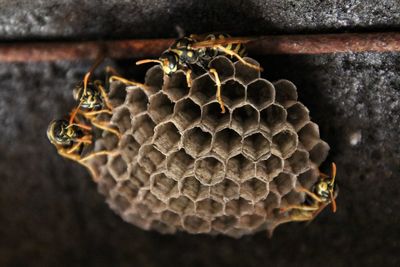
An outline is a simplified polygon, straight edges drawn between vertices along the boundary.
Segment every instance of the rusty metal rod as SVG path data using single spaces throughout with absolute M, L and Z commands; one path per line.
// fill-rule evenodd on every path
M 135 40 L 86 41 L 78 42 L 35 42 L 13 43 L 0 43 L 0 62 L 17 62 L 40 61 L 70 60 L 83 59 L 95 59 L 102 51 L 107 57 L 114 58 L 152 58 L 157 57 L 175 40 L 171 39 L 137 39 Z M 368 51 L 379 52 L 400 51 L 400 32 L 388 32 L 386 33 L 354 33 L 332 34 L 288 35 L 275 35 L 258 37 L 253 41 L 247 45 L 250 54 L 260 55 L 275 54 L 317 54 L 347 52 L 364 52 Z

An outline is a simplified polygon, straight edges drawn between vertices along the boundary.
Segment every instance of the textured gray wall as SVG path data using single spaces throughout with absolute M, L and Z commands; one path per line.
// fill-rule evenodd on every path
M 125 223 L 108 208 L 83 168 L 58 156 L 46 139 L 45 132 L 48 122 L 72 107 L 71 90 L 90 66 L 90 62 L 20 63 L 10 64 L 0 63 L 0 266 L 177 266 L 305 266 L 398 266 L 400 262 L 400 197 L 400 53 L 348 53 L 332 55 L 297 56 L 280 55 L 258 58 L 265 68 L 264 77 L 273 80 L 284 78 L 291 80 L 298 86 L 300 100 L 310 108 L 312 118 L 320 125 L 321 135 L 332 147 L 328 160 L 337 162 L 340 188 L 337 213 L 333 214 L 327 209 L 309 226 L 293 223 L 279 227 L 271 241 L 262 233 L 237 240 L 224 237 L 195 236 L 186 234 L 167 236 L 143 231 Z M 190 32 L 205 32 L 221 30 L 243 34 L 282 32 L 312 32 L 396 29 L 400 24 L 400 4 L 396 1 L 342 1 L 336 5 L 329 1 L 287 1 L 285 5 L 278 1 L 213 1 L 138 1 L 115 4 L 112 0 L 100 5 L 90 1 L 0 1 L 0 39 L 76 38 L 127 37 L 176 37 L 174 25 L 180 25 Z M 137 69 L 130 61 L 110 62 L 128 77 L 140 79 L 144 68 Z M 360 141 L 354 145 L 350 144 L 356 134 L 362 135 Z

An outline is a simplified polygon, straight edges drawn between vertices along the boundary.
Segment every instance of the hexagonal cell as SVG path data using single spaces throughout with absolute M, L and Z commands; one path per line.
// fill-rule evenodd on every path
M 215 69 L 217 72 L 221 83 L 223 83 L 228 79 L 233 77 L 234 73 L 234 68 L 233 64 L 229 59 L 224 56 L 217 56 L 212 59 L 208 65 L 209 69 Z
M 130 169 L 130 180 L 136 187 L 141 188 L 145 188 L 149 186 L 150 184 L 150 175 L 146 172 L 144 168 L 139 165 L 140 164 L 135 163 L 132 167 L 128 168 Z
M 272 215 L 272 211 L 280 206 L 281 200 L 281 199 L 278 195 L 273 192 L 269 192 L 267 197 L 264 201 L 263 199 L 263 205 L 268 217 Z
M 207 74 L 197 78 L 193 80 L 192 85 L 192 87 L 189 94 L 191 99 L 192 99 L 201 106 L 215 99 L 216 99 L 216 95 L 217 89 L 216 85 L 213 79 Z
M 315 145 L 317 143 L 320 141 L 319 129 L 318 125 L 312 122 L 309 122 L 303 127 L 298 132 L 299 140 L 308 151 L 312 149 Z
M 137 226 L 145 230 L 146 230 L 150 229 L 150 225 L 151 221 L 147 218 L 146 219 L 142 218 L 139 214 L 135 213 L 128 213 L 123 215 L 123 219 L 128 222 Z
M 161 233 L 162 234 L 172 234 L 176 232 L 176 229 L 170 225 L 167 224 L 161 221 L 157 220 L 153 220 L 151 223 L 150 228 L 155 230 Z
M 305 172 L 300 174 L 298 177 L 298 181 L 301 185 L 302 187 L 306 188 L 310 188 L 316 183 L 319 178 L 320 173 L 317 167 L 313 168 L 311 168 Z
M 248 214 L 252 214 L 254 210 L 253 207 L 253 206 L 249 201 L 242 198 L 238 198 L 240 199 L 235 199 L 230 201 L 226 203 L 225 208 L 225 214 L 227 215 L 240 216 Z
M 160 65 L 156 65 L 147 70 L 147 71 L 145 75 L 145 84 L 151 87 L 160 88 L 162 87 L 164 80 L 163 82 L 164 73 Z
M 181 150 L 174 152 L 168 156 L 167 161 L 167 171 L 169 175 L 170 176 L 178 181 L 179 180 L 184 176 L 193 168 L 194 160 L 190 155 L 186 154 L 186 153 L 183 149 L 179 149 Z
M 113 205 L 115 205 L 120 212 L 122 212 L 126 210 L 130 207 L 130 202 L 124 197 L 120 195 L 118 195 L 114 197 L 112 201 Z
M 99 180 L 98 187 L 99 192 L 107 197 L 111 196 L 110 195 L 110 193 L 116 185 L 117 184 L 115 180 L 107 170 L 107 168 L 103 168 L 101 172 L 101 179 Z
M 150 186 L 151 192 L 161 200 L 167 202 L 171 197 L 175 197 L 179 195 L 179 192 L 177 182 L 172 179 L 168 177 L 163 173 L 157 173 L 159 174 L 152 175 L 151 179 L 152 181 Z
M 220 232 L 225 232 L 233 228 L 234 228 L 237 223 L 238 219 L 234 216 L 224 216 L 226 215 L 218 217 L 213 221 L 212 222 L 212 228 Z
M 200 121 L 201 117 L 201 108 L 190 99 L 183 99 L 176 103 L 174 110 L 173 119 L 174 121 L 178 127 L 182 131 L 186 129 L 190 126 L 196 124 Z
M 265 160 L 263 160 L 257 163 L 256 167 L 256 171 L 257 177 L 261 178 L 261 180 L 268 181 L 270 181 L 276 176 L 283 170 L 283 160 L 275 155 L 271 154 L 269 158 Z
M 310 168 L 309 156 L 308 152 L 304 150 L 296 150 L 292 155 L 291 157 L 287 159 L 288 165 L 289 165 L 292 172 L 296 175 L 305 171 Z
M 260 77 L 260 71 L 257 70 L 253 68 L 251 68 L 239 61 L 238 61 L 234 63 L 235 69 L 235 78 L 240 81 L 244 84 L 247 84 L 251 82 Z M 247 57 L 243 58 L 246 62 L 252 63 L 251 64 L 259 66 L 259 63 L 253 59 Z
M 129 180 L 125 180 L 118 184 L 118 186 L 117 190 L 119 194 L 123 196 L 130 201 L 131 201 L 137 197 L 139 191 L 139 187 L 136 186 L 133 182 Z
M 188 198 L 184 196 L 180 196 L 177 198 L 171 198 L 169 201 L 169 207 L 171 210 L 180 214 L 194 213 L 194 203 Z
M 225 105 L 231 108 L 233 108 L 240 104 L 244 102 L 245 98 L 245 92 L 246 90 L 244 86 L 237 81 L 233 80 L 228 80 L 226 83 L 222 84 L 221 89 L 221 93 L 222 99 Z
M 206 126 L 210 131 L 214 132 L 222 128 L 228 127 L 230 119 L 229 112 L 221 113 L 221 109 L 219 104 L 215 102 L 214 102 L 204 106 L 203 111 L 202 120 L 202 124 Z
M 194 234 L 204 233 L 208 233 L 210 230 L 210 222 L 203 219 L 199 217 L 195 216 L 186 216 L 183 221 L 183 225 L 187 232 Z
M 145 168 L 148 173 L 152 173 L 157 170 L 165 159 L 165 156 L 160 152 L 156 149 L 154 147 L 152 144 L 147 144 L 149 145 L 144 145 L 140 148 L 139 153 L 138 163 L 143 167 Z
M 122 137 L 120 142 L 119 144 L 119 148 L 121 151 L 121 155 L 124 159 L 124 160 L 128 162 L 132 162 L 137 156 L 139 151 L 140 146 L 138 142 L 134 139 L 132 135 L 127 134 Z
M 224 179 L 225 173 L 224 169 L 224 165 L 221 161 L 214 157 L 205 157 L 200 159 L 195 162 L 195 167 L 194 172 L 196 177 L 202 184 L 207 185 L 213 185 L 218 183 Z
M 239 223 L 240 227 L 246 228 L 249 229 L 255 229 L 261 225 L 264 221 L 263 217 L 253 214 L 251 215 L 247 215 L 243 216 L 239 219 Z
M 155 125 L 151 118 L 146 114 L 142 114 L 140 115 L 135 117 L 132 121 L 132 134 L 135 139 L 139 144 L 143 144 L 154 135 L 154 129 Z
M 223 181 L 218 184 L 214 185 L 216 186 L 211 187 L 211 197 L 221 200 L 225 202 L 228 200 L 235 199 L 239 197 L 239 185 L 235 183 L 235 182 L 225 178 Z
M 183 135 L 183 146 L 187 152 L 189 154 L 194 157 L 198 157 L 205 154 L 206 153 L 211 149 L 211 142 L 212 136 L 209 132 L 204 132 L 200 127 L 196 127 L 186 131 Z
M 117 155 L 117 156 L 112 157 L 110 161 L 108 162 L 110 174 L 114 177 L 115 180 L 123 180 L 127 179 L 127 164 L 124 160 L 121 155 Z
M 191 176 L 183 179 L 182 184 L 181 182 L 180 189 L 181 193 L 189 198 L 194 201 L 207 198 L 209 197 L 209 194 L 210 188 L 207 186 L 202 185 L 195 177 Z
M 128 90 L 125 102 L 125 106 L 128 107 L 130 112 L 133 116 L 138 114 L 147 110 L 148 101 L 148 97 L 147 96 L 142 90 L 142 89 L 137 88 L 134 90 Z
M 287 109 L 287 121 L 293 125 L 293 126 L 296 130 L 297 131 L 301 128 L 308 122 L 310 121 L 309 112 L 309 111 L 302 103 L 298 102 L 297 103 L 293 105 Z
M 221 212 L 222 214 L 223 205 L 220 203 L 214 200 L 210 199 L 205 199 L 196 203 L 196 210 L 197 214 L 208 217 L 212 217 L 220 214 Z
M 270 143 L 265 136 L 260 133 L 255 133 L 243 139 L 243 153 L 248 157 L 255 161 L 266 155 L 270 154 L 271 152 Z
M 157 93 L 151 96 L 149 100 L 150 103 L 148 107 L 148 112 L 153 121 L 158 124 L 159 123 L 168 118 L 173 112 L 174 105 L 167 96 L 160 91 L 160 92 Z
M 114 109 L 114 113 L 111 119 L 111 124 L 117 126 L 120 133 L 122 134 L 124 133 L 131 128 L 131 114 L 127 108 L 123 107 L 116 109 Z
M 223 158 L 228 158 L 228 157 L 240 152 L 241 150 L 241 137 L 238 133 L 231 129 L 227 128 L 216 133 L 215 138 L 213 145 L 212 150 Z
M 155 129 L 155 134 L 153 138 L 153 142 L 154 144 L 162 153 L 167 154 L 171 152 L 175 149 L 177 149 L 180 139 L 181 136 L 178 130 L 175 125 L 171 122 L 169 122 L 162 124 L 158 125 Z
M 287 80 L 280 80 L 276 82 L 274 82 L 274 86 L 276 91 L 276 102 L 280 103 L 282 106 L 286 107 L 291 105 L 295 102 L 297 101 L 297 96 L 298 98 L 296 86 L 291 82 Z
M 295 183 L 295 177 L 290 174 L 281 172 L 270 184 L 268 188 L 272 191 L 281 195 L 282 196 L 286 194 L 291 191 L 294 187 Z
M 260 112 L 260 128 L 266 132 L 271 132 L 273 133 L 281 128 L 286 122 L 286 118 L 287 114 L 285 109 L 281 106 L 279 105 L 273 104 Z
M 165 211 L 163 211 L 161 215 L 161 218 L 166 224 L 176 226 L 180 225 L 180 223 L 181 219 L 179 215 L 171 211 L 167 210 Z
M 177 71 L 169 77 L 167 76 L 165 87 L 164 86 L 163 90 L 168 96 L 171 100 L 175 102 L 189 94 L 189 88 L 187 82 L 185 73 L 182 71 Z
M 310 156 L 310 160 L 316 164 L 319 165 L 323 162 L 324 162 L 328 154 L 330 148 L 328 144 L 326 142 L 322 141 L 319 141 L 309 152 Z
M 262 79 L 259 79 L 255 81 L 248 85 L 247 90 L 247 101 L 252 104 L 260 110 L 268 106 L 274 102 L 275 96 L 275 90 L 273 84 L 266 80 Z
M 148 207 L 151 207 L 151 211 L 153 212 L 157 212 L 157 213 L 161 212 L 166 209 L 166 204 L 164 203 L 160 200 L 154 195 L 149 191 L 148 191 L 144 193 L 143 197 L 144 198 L 140 201 Z
M 274 154 L 280 154 L 282 158 L 286 159 L 287 158 L 292 154 L 293 154 L 297 147 L 298 143 L 297 134 L 287 129 L 286 129 L 273 136 L 272 142 L 273 146 L 272 152 L 273 150 Z
M 116 81 L 109 83 L 109 88 L 108 95 L 109 101 L 111 105 L 114 109 L 122 105 L 126 99 L 127 98 L 127 94 L 126 85 L 117 81 Z
M 285 202 L 286 204 L 287 205 L 295 205 L 299 203 L 304 203 L 305 199 L 305 194 L 303 193 L 298 192 L 294 191 L 291 191 L 282 198 L 282 206 L 286 205 L 284 204 Z
M 255 202 L 256 202 L 266 197 L 267 193 L 268 193 L 267 184 L 264 182 L 256 178 L 252 178 L 252 179 L 245 182 L 241 185 L 240 192 L 241 197 L 250 201 Z
M 249 105 L 246 105 L 239 108 L 237 108 L 233 111 L 232 118 L 231 127 L 238 132 L 238 133 L 243 135 L 249 133 L 258 129 L 259 121 L 259 112 Z
M 230 178 L 235 181 L 241 182 L 247 179 L 249 179 L 255 175 L 255 164 L 251 161 L 241 154 L 229 159 L 227 165 L 226 175 Z

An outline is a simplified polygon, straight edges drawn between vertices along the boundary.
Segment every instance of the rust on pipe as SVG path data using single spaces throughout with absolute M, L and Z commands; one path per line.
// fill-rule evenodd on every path
M 170 46 L 175 39 L 137 39 L 135 40 L 93 41 L 71 42 L 35 42 L 13 43 L 0 43 L 0 62 L 18 62 L 41 61 L 71 60 L 82 59 L 95 59 L 101 53 L 108 57 L 117 59 L 124 58 L 153 58 L 157 57 L 166 49 Z M 355 33 L 333 34 L 287 35 L 276 35 L 256 37 L 252 42 L 247 44 L 249 52 L 256 55 L 279 54 L 315 54 L 349 52 L 379 52 L 400 51 L 400 33 L 396 32 L 388 32 L 386 33 Z

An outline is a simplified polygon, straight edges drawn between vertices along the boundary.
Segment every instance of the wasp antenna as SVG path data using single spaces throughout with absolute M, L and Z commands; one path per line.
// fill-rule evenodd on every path
M 333 161 L 332 163 L 332 167 L 331 178 L 331 182 L 332 186 L 334 185 L 336 174 L 336 168 L 337 170 L 336 165 Z
M 143 59 L 145 60 L 140 60 L 136 62 L 136 65 L 139 65 L 149 63 L 153 63 L 151 62 L 161 64 L 163 63 L 159 60 L 151 59 Z
M 337 209 L 337 207 L 333 192 L 332 190 L 330 193 L 330 195 L 332 206 L 332 211 L 335 213 Z

